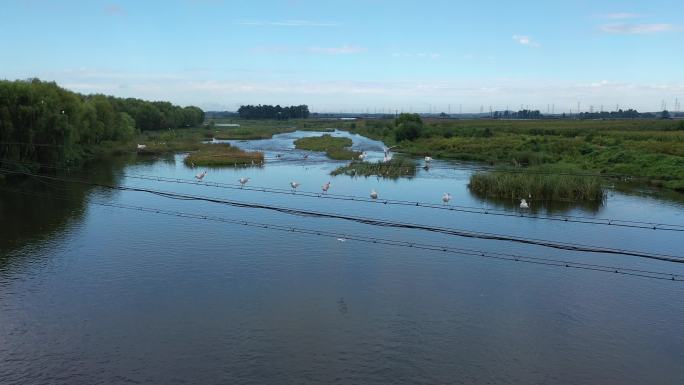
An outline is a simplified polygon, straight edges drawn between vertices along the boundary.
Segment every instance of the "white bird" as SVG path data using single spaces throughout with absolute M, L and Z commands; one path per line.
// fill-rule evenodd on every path
M 433 159 L 429 156 L 425 156 L 424 160 L 425 160 L 426 163 L 430 163 Z
M 293 192 L 297 190 L 296 189 L 300 186 L 300 183 L 293 181 L 289 183 L 291 184 L 290 185 L 293 191 Z
M 370 194 L 370 197 L 373 199 L 377 199 L 378 197 L 378 193 L 373 189 Z
M 338 238 L 336 239 L 340 242 L 346 242 L 346 239 L 344 238 Z
M 442 197 L 442 201 L 446 204 L 450 204 L 449 203 L 452 197 L 451 194 L 447 193 L 444 193 Z
M 241 185 L 241 188 L 245 186 L 244 185 L 251 179 L 249 178 L 243 177 L 238 180 Z
M 386 147 L 383 148 L 383 150 L 386 158 L 387 157 L 388 157 L 391 150 L 399 146 L 393 146 L 388 148 Z
M 329 181 L 323 185 L 322 186 L 322 191 L 326 194 L 330 187 L 330 181 Z
M 137 144 L 137 148 L 138 150 L 142 150 L 146 148 L 147 146 L 143 144 Z
M 527 201 L 525 199 L 521 199 L 520 208 L 523 209 L 529 209 L 529 205 Z
M 207 171 L 203 171 L 203 172 L 196 175 L 195 178 L 199 181 L 203 180 L 204 176 L 205 177 L 207 173 Z
M 364 152 L 362 152 L 358 157 L 359 160 L 363 161 L 366 156 L 366 153 Z

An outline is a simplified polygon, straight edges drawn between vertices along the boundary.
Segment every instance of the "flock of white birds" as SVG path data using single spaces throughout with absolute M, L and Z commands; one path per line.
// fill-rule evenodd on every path
M 444 204 L 448 205 L 452 199 L 452 195 L 446 191 L 442 196 L 441 200 Z M 324 194 L 327 194 L 331 186 L 331 182 L 329 181 L 321 185 L 321 189 Z M 296 193 L 297 188 L 301 186 L 301 183 L 294 181 L 292 181 L 289 183 L 293 193 Z M 245 185 L 252 179 L 247 177 L 242 177 L 238 179 L 242 189 Z M 203 180 L 207 174 L 207 171 L 204 171 L 195 175 L 196 180 L 199 182 Z M 520 206 L 521 209 L 529 209 L 530 205 L 526 199 L 521 199 Z M 370 193 L 370 198 L 376 200 L 379 196 L 378 192 L 373 188 Z M 532 198 L 530 194 L 528 198 Z
M 441 199 L 444 204 L 448 205 L 452 199 L 452 195 L 446 191 Z M 391 150 L 397 146 L 388 148 L 384 147 L 384 161 L 387 162 L 391 158 L 390 154 Z M 519 208 L 526 210 L 530 208 L 529 202 L 523 198 L 520 202 Z M 301 183 L 294 181 L 289 183 L 293 193 L 296 192 Z M 247 177 L 242 177 L 237 180 L 243 188 L 251 179 Z M 331 182 L 329 181 L 324 184 L 321 187 L 323 193 L 327 194 L 331 186 Z M 198 182 L 203 180 L 208 172 L 204 171 L 194 176 Z M 370 198 L 376 200 L 379 196 L 378 192 L 373 188 L 370 193 Z M 432 162 L 433 158 L 429 156 L 425 156 L 424 160 L 425 162 L 425 167 L 429 167 L 430 163 Z M 363 161 L 367 156 L 365 151 L 358 156 L 359 160 Z M 138 149 L 144 149 L 145 145 L 138 145 Z M 304 155 L 305 160 L 309 155 Z M 531 198 L 530 194 L 527 198 Z M 194 169 L 194 164 L 192 164 L 192 165 Z

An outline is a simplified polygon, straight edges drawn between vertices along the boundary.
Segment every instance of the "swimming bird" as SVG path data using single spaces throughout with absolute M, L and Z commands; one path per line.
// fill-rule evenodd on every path
M 291 184 L 290 185 L 293 191 L 294 193 L 299 186 L 300 186 L 300 183 L 293 181 L 289 183 Z
M 425 156 L 424 160 L 425 160 L 426 163 L 430 163 L 433 159 L 429 156 Z
M 450 204 L 449 203 L 452 197 L 451 194 L 447 193 L 444 193 L 442 197 L 442 201 L 446 204 Z
M 205 176 L 206 176 L 207 172 L 208 171 L 203 171 L 203 172 L 196 175 L 195 177 L 198 181 L 202 181 Z
M 346 239 L 344 238 L 338 238 L 336 239 L 340 242 L 346 242 Z
M 142 150 L 146 148 L 147 146 L 144 144 L 137 144 L 137 148 L 138 150 Z
M 303 159 L 308 159 L 309 154 L 308 156 L 308 154 L 304 154 L 303 157 Z
M 251 179 L 249 178 L 243 177 L 238 180 L 241 185 L 241 188 L 245 186 L 244 185 Z
M 322 186 L 322 191 L 326 194 L 330 187 L 330 181 L 329 181 L 323 185 Z
M 373 199 L 377 199 L 378 197 L 378 193 L 373 189 L 370 194 L 370 197 Z
M 525 199 L 521 199 L 520 208 L 523 209 L 529 209 L 529 205 L 527 201 Z

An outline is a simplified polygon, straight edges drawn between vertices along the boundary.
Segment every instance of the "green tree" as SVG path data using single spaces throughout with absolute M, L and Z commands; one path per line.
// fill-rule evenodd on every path
M 424 126 L 422 120 L 418 114 L 401 113 L 400 116 L 395 119 L 395 131 L 394 129 L 395 139 L 399 142 L 405 140 L 413 141 L 421 136 L 424 130 Z

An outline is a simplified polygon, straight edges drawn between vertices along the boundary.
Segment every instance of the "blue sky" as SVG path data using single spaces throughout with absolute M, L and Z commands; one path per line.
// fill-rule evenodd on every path
M 39 77 L 80 92 L 168 100 L 182 104 L 195 104 L 207 109 L 236 109 L 241 103 L 309 104 L 314 111 L 446 111 L 451 104 L 451 112 L 527 107 L 545 110 L 554 104 L 556 112 L 578 108 L 613 109 L 617 105 L 645 110 L 660 110 L 663 99 L 672 110 L 676 98 L 684 99 L 684 2 L 680 0 L 626 1 L 521 1 L 504 5 L 494 1 L 404 1 L 362 0 L 333 1 L 288 0 L 252 1 L 204 0 L 133 1 L 5 0 L 0 15 L 0 77 L 8 79 Z

